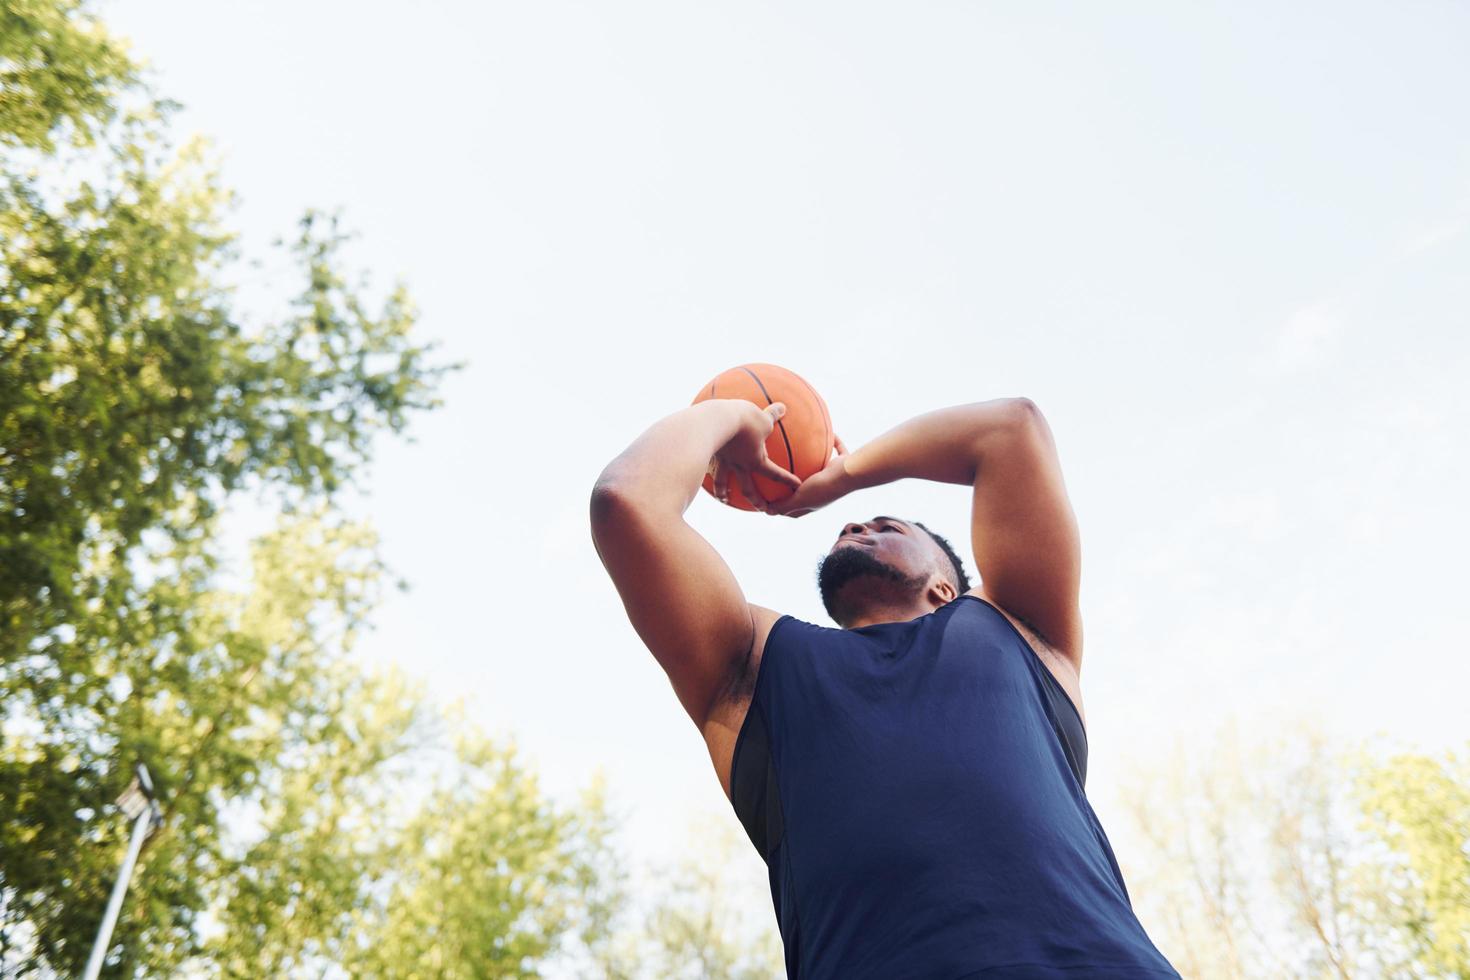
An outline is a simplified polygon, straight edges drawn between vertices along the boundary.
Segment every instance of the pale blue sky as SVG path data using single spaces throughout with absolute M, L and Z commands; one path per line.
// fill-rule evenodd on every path
M 382 529 L 386 558 L 414 588 L 387 603 L 362 658 L 400 664 L 494 732 L 514 734 L 558 794 L 607 769 L 638 855 L 669 856 L 690 813 L 734 822 L 697 733 L 629 626 L 590 544 L 585 506 L 598 470 L 650 423 L 687 403 L 707 378 L 742 361 L 774 361 L 800 372 L 823 393 L 849 446 L 930 408 L 1008 395 L 1030 395 L 1050 419 L 1083 535 L 1090 795 L 1128 865 L 1114 794 L 1120 775 L 1231 716 L 1265 726 L 1306 714 L 1346 736 L 1382 731 L 1431 747 L 1464 739 L 1470 477 L 1470 340 L 1470 8 L 1461 3 L 851 4 L 204 2 L 109 0 L 99 9 L 157 68 L 162 90 L 188 104 L 179 124 L 217 140 L 247 250 L 258 253 L 308 206 L 340 207 L 363 238 L 352 254 L 384 283 L 401 273 L 421 306 L 423 332 L 470 366 L 445 385 L 446 408 L 416 425 L 417 445 L 385 445 L 361 511 Z M 960 542 L 967 538 L 967 492 L 912 482 L 866 492 L 798 522 L 728 511 L 701 495 L 687 516 L 728 559 L 752 600 L 823 623 L 812 570 L 843 519 L 911 514 Z

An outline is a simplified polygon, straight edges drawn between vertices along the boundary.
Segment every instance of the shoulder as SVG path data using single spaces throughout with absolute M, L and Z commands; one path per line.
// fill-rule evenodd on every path
M 752 704 L 767 642 L 776 624 L 782 620 L 793 621 L 777 611 L 749 603 L 752 626 L 752 642 L 750 648 L 734 660 L 722 681 L 719 693 L 701 730 L 726 798 L 732 798 L 732 772 L 734 751 Z
M 716 703 L 721 706 L 747 704 L 754 691 L 755 682 L 767 642 L 776 623 L 785 616 L 781 612 L 753 604 L 748 604 L 752 623 L 752 642 L 750 648 L 734 659 L 722 684 Z
M 1001 613 L 1031 645 L 1038 654 L 1060 660 L 1071 665 L 1071 659 L 1033 624 L 1024 617 L 1008 609 L 986 592 L 983 584 L 968 591 L 963 595 L 978 598 Z
M 1004 616 L 1028 644 L 1052 676 L 1067 693 L 1083 717 L 1079 670 L 1073 660 L 1055 646 L 1031 624 L 1021 617 L 1004 608 L 987 594 L 982 584 L 963 595 L 980 599 L 994 608 Z

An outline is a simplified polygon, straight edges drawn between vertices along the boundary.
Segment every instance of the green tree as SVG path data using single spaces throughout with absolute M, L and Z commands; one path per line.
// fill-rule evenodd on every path
M 351 974 L 359 977 L 533 978 L 557 956 L 580 953 L 585 957 L 608 937 L 598 903 L 620 898 L 604 889 L 602 876 L 615 858 L 606 850 L 610 824 L 600 783 L 594 782 L 576 807 L 559 807 L 540 792 L 535 776 L 518 761 L 513 746 L 500 746 L 473 734 L 458 741 L 455 760 L 404 826 L 391 850 L 391 870 L 381 880 L 381 899 L 366 906 L 356 928 L 355 953 L 345 960 Z
M 646 868 L 637 901 L 628 895 L 616 908 L 615 927 L 598 948 L 596 975 L 612 980 L 767 980 L 785 976 L 783 947 L 771 905 L 765 867 L 737 825 L 726 816 L 690 823 L 682 857 L 671 865 Z
M 1381 898 L 1376 912 L 1395 928 L 1415 961 L 1431 976 L 1470 977 L 1470 754 L 1448 753 L 1438 758 L 1405 752 L 1378 763 L 1365 765 L 1358 782 L 1367 828 L 1386 848 L 1378 878 Z
M 433 710 L 401 679 L 362 674 L 349 655 L 387 579 L 371 529 L 343 518 L 338 492 L 363 474 L 377 435 L 401 433 L 414 413 L 433 407 L 442 367 L 411 337 L 415 310 L 400 288 L 375 305 L 343 268 L 337 221 L 308 213 L 289 248 L 298 285 L 287 316 L 266 320 L 248 315 L 227 285 L 240 260 L 223 220 L 230 202 L 198 141 L 177 149 L 168 141 L 168 105 L 147 90 L 122 44 L 70 0 L 21 0 L 0 11 L 0 546 L 0 974 L 76 974 L 86 958 L 128 831 L 112 805 L 138 760 L 149 765 L 165 801 L 164 827 L 148 841 L 115 932 L 109 976 L 533 975 L 556 954 L 598 955 L 621 897 L 598 787 L 571 807 L 545 800 L 516 756 Z M 231 501 L 248 488 L 281 511 L 277 528 L 253 544 L 248 587 L 225 588 L 218 529 Z
M 1470 945 L 1465 912 L 1470 831 L 1470 772 L 1452 756 L 1446 764 L 1411 752 L 1388 759 L 1369 746 L 1338 746 L 1308 727 L 1245 742 L 1230 726 L 1212 736 L 1209 749 L 1179 750 L 1134 776 L 1123 797 L 1132 826 L 1146 846 L 1126 869 L 1136 907 L 1155 939 L 1184 975 L 1203 978 L 1296 977 L 1459 977 L 1468 975 L 1464 952 Z
M 85 142 L 98 127 L 114 119 L 117 98 L 121 91 L 137 84 L 137 69 L 119 43 L 77 3 L 52 0 L 8 0 L 0 10 L 0 122 L 0 147 L 26 147 L 49 151 L 55 149 L 57 137 Z
M 321 742 L 346 709 L 330 710 L 330 651 L 348 646 L 329 629 L 359 625 L 382 572 L 357 530 L 324 522 L 289 525 L 292 548 L 266 547 L 267 571 L 248 598 L 215 591 L 214 516 L 233 492 L 249 484 L 277 487 L 290 507 L 328 499 L 366 463 L 375 431 L 401 431 L 412 410 L 431 407 L 439 369 L 409 337 L 414 311 L 400 290 L 373 312 L 339 269 L 340 234 L 333 223 L 308 214 L 293 247 L 302 285 L 290 317 L 256 325 L 234 311 L 222 276 L 235 257 L 221 218 L 229 199 L 205 164 L 202 144 L 173 149 L 166 138 L 166 106 L 143 88 L 123 46 L 74 3 L 25 0 L 0 12 L 0 146 L 9 147 L 0 168 L 0 694 L 4 739 L 0 747 L 0 951 L 6 973 L 78 969 L 105 899 L 123 833 L 109 806 L 137 759 L 149 764 L 169 800 L 168 823 L 146 853 L 147 874 L 118 929 L 122 973 L 145 963 L 155 973 L 190 953 L 196 920 L 221 869 L 220 808 L 280 776 L 294 746 Z

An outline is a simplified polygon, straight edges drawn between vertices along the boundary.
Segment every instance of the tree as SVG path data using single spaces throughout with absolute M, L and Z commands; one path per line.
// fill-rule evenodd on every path
M 601 852 L 610 826 L 596 782 L 575 809 L 556 807 L 540 793 L 535 776 L 516 761 L 514 750 L 470 736 L 457 747 L 457 762 L 413 814 L 389 850 L 392 860 L 379 899 L 366 905 L 355 926 L 355 942 L 345 961 L 352 976 L 379 978 L 430 976 L 442 978 L 532 978 L 555 955 L 596 945 L 603 937 L 595 903 L 599 873 L 611 856 Z
M 119 841 L 116 820 L 101 818 L 137 760 L 148 764 L 171 799 L 169 837 L 188 844 L 178 854 L 158 845 L 149 852 L 161 909 L 150 921 L 170 934 L 155 945 L 179 949 L 201 902 L 195 875 L 160 876 L 158 867 L 206 847 L 216 821 L 210 793 L 240 793 L 255 778 L 255 755 L 230 749 L 219 728 L 252 708 L 248 678 L 283 676 L 311 659 L 302 626 L 287 644 L 265 642 L 227 614 L 212 591 L 214 514 L 246 482 L 279 488 L 288 507 L 329 498 L 365 464 L 375 429 L 401 430 L 411 410 L 430 407 L 437 369 L 408 338 L 412 309 L 399 292 L 372 316 L 336 266 L 341 237 L 332 224 L 308 215 L 295 246 L 304 284 L 292 318 L 255 329 L 233 315 L 217 276 L 230 257 L 229 238 L 217 229 L 223 199 L 195 146 L 169 156 L 156 112 L 107 127 L 91 179 L 67 187 L 56 169 L 0 173 L 0 691 L 6 740 L 0 748 L 2 948 L 21 931 L 35 942 L 17 970 L 76 966 L 103 905 Z M 359 621 L 366 578 L 343 574 L 324 591 L 309 584 L 304 596 Z M 212 737 L 211 753 L 183 751 Z M 6 117 L 41 118 L 11 106 Z
M 765 867 L 740 831 L 726 816 L 690 823 L 683 852 L 686 856 L 671 865 L 647 868 L 640 902 L 628 898 L 617 909 L 614 931 L 598 949 L 597 974 L 611 980 L 767 980 L 785 975 L 783 948 L 772 911 Z
M 1231 726 L 1211 738 L 1209 751 L 1177 749 L 1164 763 L 1134 776 L 1125 794 L 1126 809 L 1147 849 L 1128 874 L 1140 916 L 1183 975 L 1206 978 L 1274 977 L 1453 977 L 1465 975 L 1464 960 L 1454 958 L 1467 942 L 1462 883 L 1470 846 L 1470 782 L 1465 771 L 1410 753 L 1387 760 L 1367 746 L 1334 746 L 1322 735 L 1307 728 L 1245 743 Z
M 1365 765 L 1358 782 L 1368 830 L 1385 847 L 1376 890 L 1381 897 L 1376 913 L 1394 927 L 1399 939 L 1430 975 L 1470 977 L 1470 754 L 1447 753 L 1439 758 L 1403 752 L 1375 765 Z
M 138 83 L 137 70 L 121 45 L 82 9 L 81 3 L 52 0 L 9 0 L 0 11 L 0 110 L 0 147 L 26 147 L 46 151 L 55 150 L 58 135 L 73 141 L 86 142 L 97 127 L 114 119 L 117 98 L 121 91 Z
M 388 578 L 370 528 L 343 517 L 339 493 L 365 473 L 376 437 L 402 433 L 414 414 L 434 408 L 442 366 L 413 338 L 414 308 L 401 288 L 372 305 L 366 283 L 344 271 L 337 220 L 307 213 L 289 249 L 298 282 L 288 316 L 265 320 L 242 308 L 227 284 L 241 260 L 225 223 L 230 197 L 209 165 L 206 143 L 170 144 L 167 104 L 144 85 L 124 46 L 73 0 L 18 0 L 0 14 L 0 513 L 0 974 L 50 976 L 80 971 L 127 837 L 112 804 L 138 761 L 149 765 L 165 804 L 164 826 L 146 843 L 104 970 L 108 976 L 534 976 L 556 959 L 613 964 L 612 923 L 627 902 L 600 783 L 568 806 L 545 798 L 515 753 L 434 709 L 401 678 L 363 674 L 349 656 Z M 253 544 L 249 585 L 228 588 L 218 531 L 232 501 L 248 489 L 280 512 L 276 528 Z

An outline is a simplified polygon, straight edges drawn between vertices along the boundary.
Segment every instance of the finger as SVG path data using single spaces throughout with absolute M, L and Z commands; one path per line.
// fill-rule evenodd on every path
M 802 480 L 793 473 L 781 466 L 773 460 L 768 457 L 760 465 L 760 471 L 761 475 L 795 489 L 800 487 Z
M 834 432 L 834 447 L 836 450 L 838 455 L 848 455 L 848 450 L 843 441 Z
M 769 417 L 773 426 L 775 422 L 782 418 L 786 412 L 786 407 L 783 402 L 778 401 L 770 404 L 764 410 Z
M 713 465 L 713 485 L 714 495 L 722 502 L 728 502 L 728 490 L 729 468 L 721 464 L 717 459 Z
M 771 503 L 771 513 L 786 516 L 796 516 L 802 513 L 808 513 L 817 508 L 809 506 L 801 493 L 800 492 Z
M 750 471 L 741 467 L 736 471 L 740 489 L 746 500 L 759 509 L 764 510 L 770 505 L 757 489 Z

